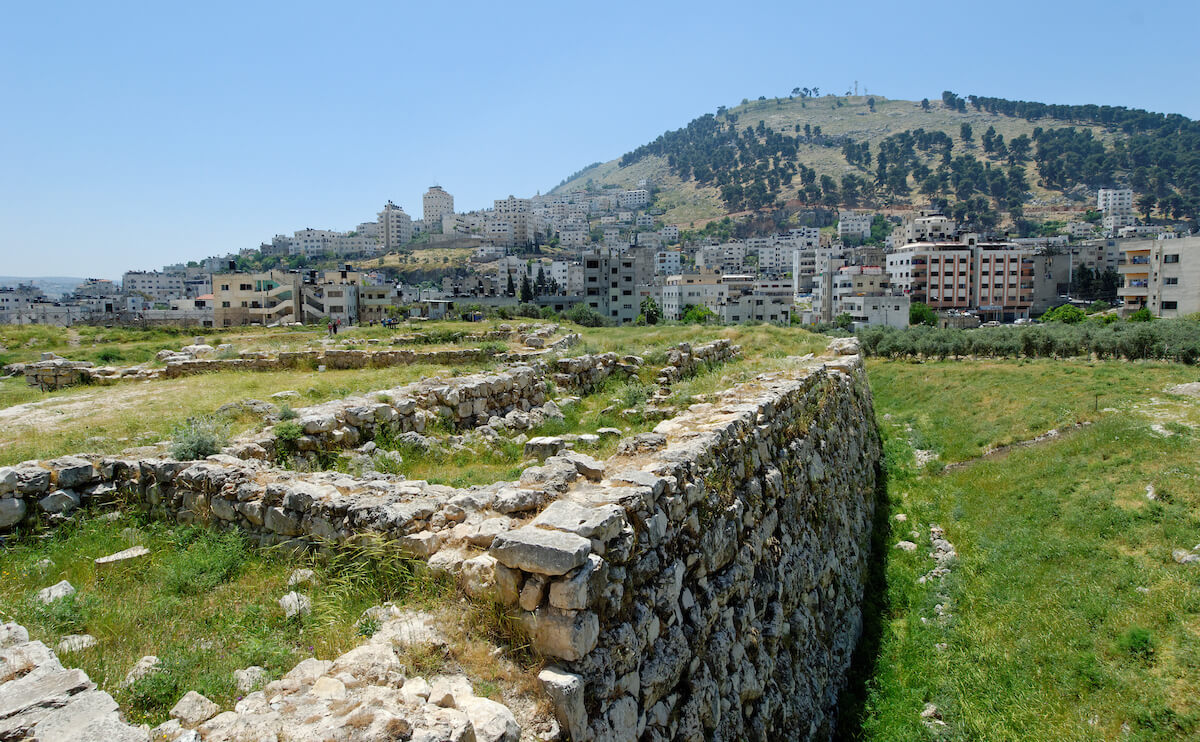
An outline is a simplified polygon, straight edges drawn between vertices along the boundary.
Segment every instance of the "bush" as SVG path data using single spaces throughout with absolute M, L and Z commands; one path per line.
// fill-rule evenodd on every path
M 103 363 L 111 363 L 111 362 L 123 360 L 123 355 L 118 349 L 107 348 L 100 351 L 97 356 L 98 360 Z
M 84 596 L 76 593 L 43 605 L 39 603 L 35 611 L 35 615 L 39 623 L 60 634 L 82 633 L 86 630 L 88 621 L 97 602 L 96 596 Z
M 1061 322 L 1067 324 L 1075 324 L 1083 321 L 1086 317 L 1084 310 L 1069 304 L 1063 304 L 1044 313 L 1040 319 L 1043 322 Z
M 285 403 L 281 405 L 279 415 L 281 421 L 286 421 L 293 420 L 298 417 L 298 414 L 289 404 Z
M 303 435 L 303 429 L 298 422 L 291 418 L 288 418 L 274 427 L 274 432 L 277 440 L 287 442 L 293 442 Z M 293 412 L 293 419 L 296 414 Z
M 562 314 L 563 318 L 576 324 L 587 327 L 601 327 L 607 324 L 606 319 L 583 303 L 578 303 Z
M 221 423 L 209 416 L 199 418 L 189 418 L 185 424 L 175 429 L 172 433 L 171 454 L 177 461 L 194 461 L 219 453 L 227 437 L 227 428 Z
M 1129 320 L 1131 322 L 1151 322 L 1154 318 L 1148 308 L 1143 307 L 1130 315 Z

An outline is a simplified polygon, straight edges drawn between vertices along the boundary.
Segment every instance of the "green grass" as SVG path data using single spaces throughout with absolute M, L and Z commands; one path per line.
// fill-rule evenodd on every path
M 909 519 L 893 523 L 888 547 L 905 538 L 919 544 L 914 553 L 888 548 L 880 648 L 863 713 L 842 735 L 850 739 L 1057 740 L 1191 740 L 1200 735 L 1200 643 L 1200 575 L 1194 566 L 1175 563 L 1171 551 L 1200 543 L 1200 472 L 1194 428 L 1200 417 L 1193 402 L 1177 400 L 1175 434 L 1165 438 L 1152 431 L 1148 398 L 1189 375 L 1188 369 L 1158 364 L 981 363 L 962 362 L 952 365 L 871 363 L 870 372 L 887 455 L 891 509 Z M 1058 439 L 945 471 L 936 466 L 918 470 L 911 455 L 914 442 L 941 452 L 945 461 L 966 460 L 987 447 L 1025 438 L 1081 418 L 1096 422 Z M 941 525 L 960 556 L 950 575 L 941 581 L 918 582 L 931 569 L 929 525 Z M 924 728 L 918 716 L 926 703 L 937 704 L 947 725 L 934 734 Z M 949 621 L 938 621 L 934 606 L 948 605 Z M 1155 486 L 1159 500 L 1146 500 L 1146 484 Z M 1103 389 L 1098 413 L 1093 394 Z
M 195 689 L 228 709 L 237 698 L 233 671 L 257 663 L 277 678 L 305 657 L 332 658 L 356 645 L 363 638 L 358 619 L 364 609 L 388 600 L 428 606 L 444 603 L 454 592 L 446 583 L 430 580 L 416 564 L 396 557 L 386 544 L 364 544 L 351 549 L 335 549 L 320 557 L 291 557 L 278 551 L 253 549 L 237 533 L 166 524 L 125 515 L 115 523 L 90 517 L 43 535 L 31 534 L 0 549 L 0 619 L 17 621 L 52 648 L 65 633 L 88 633 L 99 639 L 96 647 L 62 657 L 64 664 L 79 667 L 120 702 L 123 710 L 134 722 L 158 723 L 184 692 Z M 293 569 L 304 566 L 317 572 L 317 587 L 295 588 L 312 597 L 312 615 L 302 619 L 286 619 L 276 601 L 291 589 L 285 584 Z M 150 548 L 150 556 L 127 565 L 97 569 L 92 561 L 136 543 Z M 158 655 L 164 669 L 127 688 L 120 686 L 127 672 L 141 656 Z M 43 607 L 34 597 L 38 590 L 66 578 L 79 592 L 73 597 Z M 42 559 L 50 559 L 52 567 L 36 566 Z

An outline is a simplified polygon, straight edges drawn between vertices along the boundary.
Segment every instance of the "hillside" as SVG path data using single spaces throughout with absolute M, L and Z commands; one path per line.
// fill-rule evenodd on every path
M 664 221 L 686 227 L 724 214 L 775 207 L 791 201 L 795 206 L 906 208 L 936 199 L 962 204 L 959 215 L 992 227 L 1005 213 L 1012 218 L 1027 213 L 1082 210 L 1096 187 L 1131 184 L 1140 194 L 1153 194 L 1161 216 L 1194 217 L 1200 200 L 1199 126 L 1186 118 L 1098 106 L 1049 106 L 945 93 L 942 99 L 922 102 L 888 99 L 878 95 L 762 99 L 704 116 L 617 159 L 583 169 L 552 192 L 633 186 L 645 177 L 657 186 L 656 206 L 665 211 Z

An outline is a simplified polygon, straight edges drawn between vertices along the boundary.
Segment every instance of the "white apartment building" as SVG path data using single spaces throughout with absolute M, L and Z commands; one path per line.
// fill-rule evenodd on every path
M 782 275 L 793 269 L 793 256 L 797 249 L 790 244 L 783 244 L 773 244 L 756 249 L 759 273 L 767 275 Z
M 122 280 L 122 292 L 128 295 L 137 294 L 143 295 L 152 301 L 168 301 L 175 298 L 183 298 L 187 296 L 185 281 L 186 276 L 183 271 L 169 271 L 165 272 L 153 271 L 129 271 L 124 274 Z
M 743 271 L 747 249 L 744 242 L 731 242 L 720 245 L 712 245 L 699 248 L 696 253 L 695 262 L 698 270 L 709 269 L 717 270 L 724 273 L 739 273 Z
M 642 228 L 652 228 L 654 225 L 655 219 L 653 215 L 645 213 L 637 215 L 635 219 L 635 226 Z
M 577 228 L 570 228 L 559 231 L 559 237 L 560 245 L 566 247 L 583 247 L 589 242 L 590 238 L 589 232 L 585 229 Z
M 635 209 L 644 207 L 650 205 L 650 192 L 646 189 L 635 189 L 619 192 L 616 197 L 618 207 L 626 209 Z
M 669 276 L 681 273 L 682 259 L 682 255 L 680 251 L 676 250 L 661 250 L 655 253 L 655 274 Z
M 309 257 L 319 256 L 327 252 L 332 252 L 332 242 L 341 234 L 331 230 L 318 230 L 307 228 L 306 229 L 295 231 L 290 243 L 291 254 Z
M 863 240 L 870 239 L 873 214 L 862 214 L 850 211 L 840 211 L 837 229 L 838 239 L 858 239 Z
M 957 226 L 954 221 L 946 217 L 939 210 L 924 209 L 919 211 L 917 217 L 906 220 L 903 227 L 904 244 L 920 242 L 928 242 L 954 240 L 957 233 Z
M 664 225 L 659 231 L 659 233 L 668 244 L 673 243 L 679 240 L 680 233 L 677 225 Z
M 413 235 L 412 221 L 410 216 L 405 213 L 403 209 L 389 200 L 378 215 L 379 235 L 383 247 L 386 252 L 391 252 L 412 241 Z
M 435 185 L 430 187 L 423 196 L 423 218 L 426 225 L 441 225 L 443 217 L 447 214 L 454 214 L 454 197 L 439 186 Z
M 1097 193 L 1097 209 L 1105 214 L 1112 213 L 1132 213 L 1134 206 L 1134 195 L 1132 189 L 1112 189 L 1100 188 Z
M 1074 239 L 1088 239 L 1095 236 L 1095 226 L 1093 223 L 1084 221 L 1071 221 L 1066 226 L 1066 233 L 1069 238 Z

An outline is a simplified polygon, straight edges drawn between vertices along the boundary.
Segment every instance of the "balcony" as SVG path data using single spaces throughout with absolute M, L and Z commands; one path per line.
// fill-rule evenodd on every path
M 1149 264 L 1150 260 L 1149 256 L 1137 256 L 1129 258 L 1128 264 L 1135 265 L 1144 265 Z
M 1125 282 L 1125 287 L 1130 288 L 1148 288 L 1148 280 L 1129 280 Z

